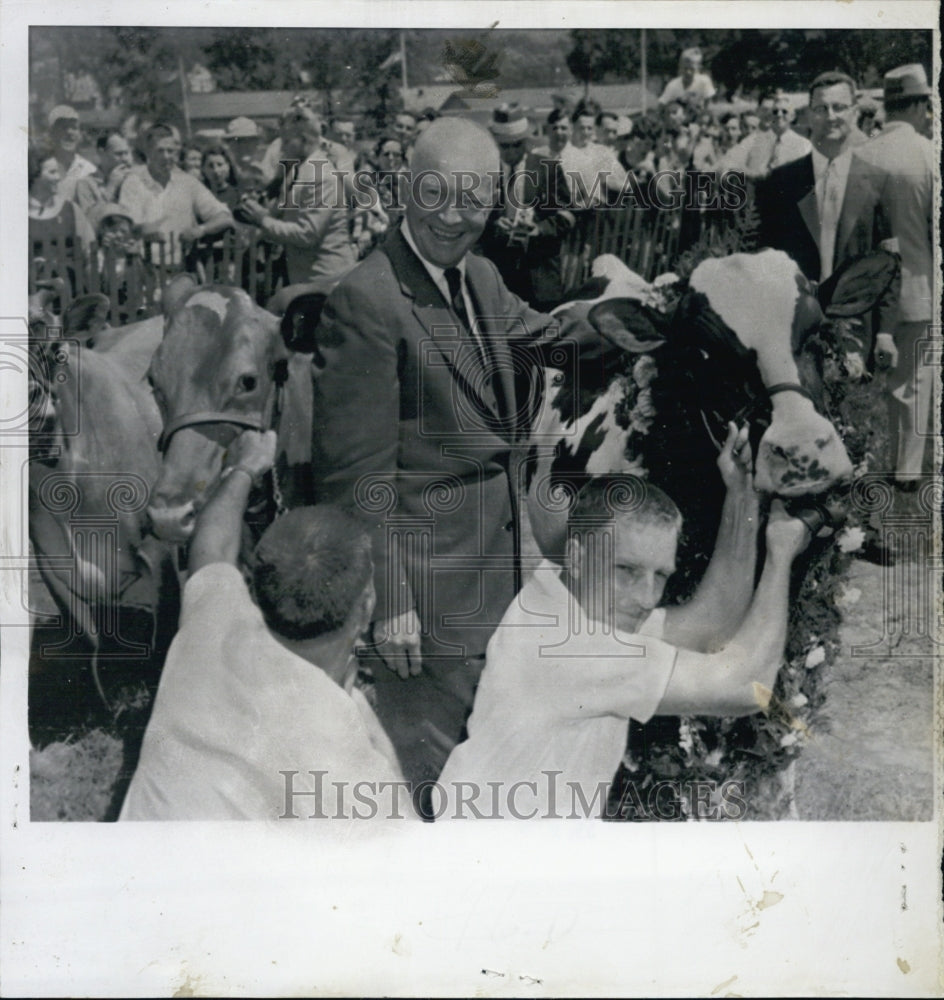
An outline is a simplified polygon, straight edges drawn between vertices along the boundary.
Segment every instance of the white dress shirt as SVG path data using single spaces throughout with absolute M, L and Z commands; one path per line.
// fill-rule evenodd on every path
M 819 245 L 821 264 L 820 282 L 826 280 L 831 274 L 833 269 L 838 225 L 844 198 L 852 157 L 851 149 L 846 150 L 830 161 L 814 148 L 812 152 L 812 160 L 818 216 L 820 221 Z

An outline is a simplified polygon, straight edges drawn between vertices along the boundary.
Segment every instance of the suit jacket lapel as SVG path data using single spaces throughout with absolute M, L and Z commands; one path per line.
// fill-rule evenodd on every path
M 493 418 L 501 421 L 501 414 L 476 388 L 468 376 L 470 360 L 481 370 L 477 351 L 472 344 L 464 345 L 469 348 L 460 365 L 457 355 L 461 341 L 456 335 L 456 318 L 423 264 L 406 242 L 398 228 L 383 245 L 383 250 L 390 260 L 405 295 L 411 298 L 414 317 L 435 344 L 443 360 L 462 389 L 486 419 Z M 466 280 L 478 308 L 482 308 L 482 298 L 477 298 L 469 281 L 468 264 Z
M 797 162 L 800 170 L 798 188 L 800 195 L 796 202 L 799 213 L 817 247 L 819 246 L 820 236 L 820 221 L 816 198 L 815 183 L 812 162 L 812 153 Z
M 860 158 L 854 156 L 850 166 L 837 232 L 835 263 L 841 261 L 845 255 L 845 249 L 858 220 L 874 207 L 870 193 L 870 185 L 865 164 Z
M 514 419 L 517 411 L 514 374 L 510 349 L 508 345 L 506 331 L 495 327 L 497 308 L 490 307 L 490 303 L 497 298 L 491 287 L 494 283 L 491 270 L 484 267 L 474 255 L 467 257 L 466 280 L 479 319 L 478 328 L 491 357 L 493 380 L 496 384 L 497 407 L 494 414 L 502 423 L 505 432 L 511 434 L 515 432 Z

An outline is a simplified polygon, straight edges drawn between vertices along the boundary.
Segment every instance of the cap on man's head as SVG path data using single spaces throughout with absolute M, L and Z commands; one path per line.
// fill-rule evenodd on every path
M 883 84 L 883 94 L 885 102 L 915 97 L 929 96 L 931 93 L 924 67 L 920 64 L 909 64 L 895 68 L 885 74 Z
M 515 101 L 511 103 L 503 103 L 494 109 L 491 122 L 489 126 L 490 130 L 496 139 L 521 138 L 529 134 L 530 128 L 527 117 L 524 111 Z
M 78 112 L 70 106 L 64 105 L 60 105 L 53 108 L 48 115 L 48 126 L 51 130 L 59 120 L 79 122 L 79 117 Z
M 691 47 L 682 51 L 679 61 L 702 62 L 702 53 L 699 47 Z
M 223 138 L 230 139 L 257 138 L 259 134 L 258 128 L 252 120 L 245 116 L 242 116 L 232 119 L 228 124 Z
M 633 121 L 627 116 L 621 115 L 616 118 L 616 134 L 617 138 L 625 138 L 630 136 L 633 131 Z

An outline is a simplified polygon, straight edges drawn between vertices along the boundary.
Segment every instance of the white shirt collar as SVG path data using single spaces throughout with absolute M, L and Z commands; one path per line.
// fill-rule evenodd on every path
M 418 249 L 406 218 L 404 217 L 401 227 L 401 231 L 405 240 L 413 251 L 423 264 L 433 281 L 443 294 L 447 302 L 451 301 L 451 296 L 445 274 L 445 270 L 427 260 Z M 465 285 L 465 275 L 466 261 L 464 256 L 456 265 L 460 273 L 463 289 Z

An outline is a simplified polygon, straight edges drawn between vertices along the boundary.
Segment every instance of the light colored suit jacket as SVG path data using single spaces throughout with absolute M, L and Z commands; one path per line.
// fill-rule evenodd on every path
M 933 214 L 934 153 L 931 141 L 920 135 L 907 122 L 890 122 L 881 132 L 855 151 L 855 156 L 871 166 L 877 176 L 879 202 L 888 220 L 892 235 L 897 242 L 902 264 L 900 307 L 901 319 L 907 322 L 930 320 L 932 316 L 933 272 Z

